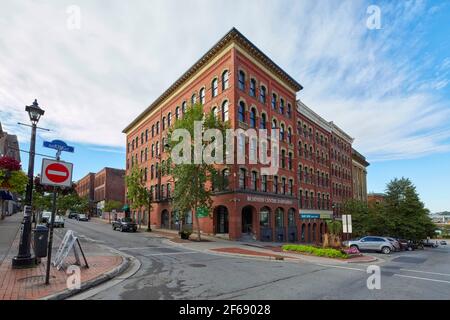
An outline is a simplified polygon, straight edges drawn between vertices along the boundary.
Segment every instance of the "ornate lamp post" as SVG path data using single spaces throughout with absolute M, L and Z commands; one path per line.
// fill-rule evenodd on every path
M 28 172 L 28 183 L 26 193 L 24 212 L 24 218 L 22 223 L 21 236 L 19 247 L 19 252 L 17 256 L 13 258 L 12 263 L 13 268 L 17 268 L 30 267 L 34 265 L 35 258 L 31 254 L 30 246 L 31 242 L 31 212 L 34 171 L 34 162 L 35 154 L 36 134 L 37 124 L 40 118 L 44 113 L 45 111 L 39 107 L 36 98 L 32 105 L 26 106 L 25 110 L 28 112 L 31 123 L 32 131 L 30 145 Z M 33 222 L 35 218 L 33 214 Z

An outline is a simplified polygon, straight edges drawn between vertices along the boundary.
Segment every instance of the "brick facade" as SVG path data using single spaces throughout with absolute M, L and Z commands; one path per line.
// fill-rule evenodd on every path
M 183 107 L 199 100 L 207 111 L 214 110 L 219 117 L 230 122 L 231 129 L 266 128 L 270 132 L 273 127 L 280 130 L 280 168 L 275 176 L 262 176 L 261 171 L 262 164 L 250 164 L 248 159 L 244 165 L 233 164 L 221 167 L 228 175 L 228 188 L 215 192 L 213 210 L 209 217 L 199 219 L 201 230 L 209 234 L 224 234 L 231 239 L 252 238 L 270 241 L 291 241 L 320 242 L 326 227 L 323 218 L 333 217 L 331 184 L 349 186 L 351 195 L 351 164 L 341 163 L 344 154 L 351 155 L 351 142 L 341 148 L 341 141 L 353 140 L 330 122 L 325 129 L 303 114 L 295 95 L 303 88 L 234 28 L 125 129 L 127 150 L 126 163 L 127 174 L 135 164 L 141 168 L 148 189 L 152 190 L 155 200 L 151 216 L 151 224 L 165 228 L 177 228 L 177 219 L 171 208 L 169 200 L 174 186 L 169 176 L 160 172 L 161 163 L 167 160 L 167 155 L 163 148 L 167 130 L 174 121 L 183 114 Z M 320 214 L 319 218 L 311 219 L 301 218 L 299 192 L 307 189 L 320 196 L 320 202 L 313 200 L 311 208 Z M 303 148 L 299 148 L 304 123 L 312 130 L 312 136 L 307 136 L 308 158 L 302 156 Z M 300 165 L 313 169 L 313 179 L 303 185 L 298 169 Z M 146 223 L 147 213 L 144 208 L 132 214 Z M 330 159 L 331 148 L 338 151 L 335 161 Z M 334 179 L 330 173 L 333 164 L 339 174 Z M 246 155 L 250 155 L 250 144 L 247 138 L 245 145 Z M 188 215 L 185 223 L 192 226 L 195 219 Z M 344 178 L 341 173 L 349 167 L 349 176 Z M 343 201 L 344 196 L 340 195 L 335 201 Z M 310 145 L 313 153 L 309 158 Z M 318 170 L 320 175 L 315 179 Z

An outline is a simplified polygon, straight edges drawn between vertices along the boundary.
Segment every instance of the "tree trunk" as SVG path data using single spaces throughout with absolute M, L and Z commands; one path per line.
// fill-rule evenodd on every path
M 149 200 L 148 207 L 148 226 L 147 231 L 152 231 L 151 226 L 151 203 Z
M 195 220 L 197 227 L 197 234 L 198 240 L 200 243 L 201 239 L 201 234 L 200 230 L 199 219 L 196 213 L 196 210 L 194 210 Z

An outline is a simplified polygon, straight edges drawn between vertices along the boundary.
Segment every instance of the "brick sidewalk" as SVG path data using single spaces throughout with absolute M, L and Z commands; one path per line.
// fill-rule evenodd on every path
M 19 300 L 40 299 L 58 293 L 66 291 L 67 287 L 66 283 L 68 276 L 63 269 L 58 270 L 52 266 L 50 272 L 50 284 L 45 286 L 46 263 L 47 259 L 43 258 L 37 267 L 25 269 L 12 269 L 11 264 L 12 259 L 18 252 L 19 237 L 17 237 L 13 243 L 9 254 L 0 266 L 0 300 Z M 89 265 L 89 269 L 84 266 L 84 260 L 80 254 L 81 265 L 80 269 L 81 273 L 81 282 L 82 284 L 99 277 L 111 270 L 119 266 L 123 261 L 122 257 L 102 249 L 96 245 L 85 242 L 80 239 L 82 247 Z M 75 264 L 75 258 L 72 254 L 67 257 L 65 261 L 66 265 Z M 55 236 L 54 241 L 54 251 L 52 257 L 55 254 L 61 240 Z

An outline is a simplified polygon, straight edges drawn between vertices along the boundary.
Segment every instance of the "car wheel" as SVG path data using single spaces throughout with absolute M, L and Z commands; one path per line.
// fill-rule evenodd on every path
M 112 229 L 115 231 L 116 230 L 115 226 L 113 224 Z
M 414 249 L 412 247 L 408 247 L 407 249 L 408 251 L 412 251 Z
M 356 245 L 352 245 L 349 247 L 355 249 L 359 250 L 358 246 Z
M 391 253 L 391 249 L 388 247 L 386 246 L 382 248 L 382 253 L 385 254 L 389 254 Z
M 124 230 L 122 226 L 120 228 L 121 233 L 122 232 L 124 232 Z
M 64 224 L 63 223 L 62 228 L 64 228 Z

